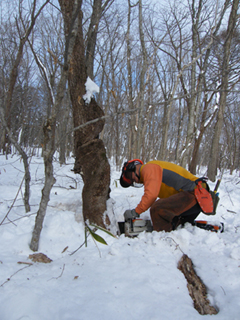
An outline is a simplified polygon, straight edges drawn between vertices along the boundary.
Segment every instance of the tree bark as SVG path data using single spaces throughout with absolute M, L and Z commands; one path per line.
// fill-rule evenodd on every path
M 30 249 L 34 251 L 38 250 L 41 231 L 42 229 L 44 217 L 45 217 L 48 203 L 50 199 L 50 194 L 52 187 L 55 183 L 55 179 L 53 175 L 53 156 L 56 150 L 55 142 L 56 120 L 59 109 L 63 99 L 66 87 L 69 64 L 69 60 L 71 57 L 76 37 L 78 24 L 77 21 L 77 17 L 80 7 L 78 3 L 76 3 L 73 8 L 74 12 L 69 22 L 70 26 L 68 36 L 66 37 L 64 57 L 64 65 L 62 69 L 61 76 L 58 86 L 57 91 L 56 98 L 52 110 L 51 114 L 51 118 L 47 119 L 46 123 L 43 128 L 44 135 L 43 152 L 45 172 L 45 181 L 44 186 L 42 192 L 42 196 L 35 222 L 35 224 L 30 245 Z
M 25 44 L 28 40 L 28 38 L 32 31 L 35 24 L 37 18 L 40 14 L 43 9 L 50 0 L 46 0 L 40 8 L 36 14 L 35 15 L 36 5 L 37 0 L 33 0 L 33 7 L 31 15 L 31 21 L 29 26 L 25 31 L 25 33 L 23 37 L 19 34 L 20 39 L 20 43 L 19 43 L 17 55 L 15 60 L 11 71 L 8 89 L 6 101 L 6 108 L 5 106 L 6 113 L 5 117 L 9 130 L 11 130 L 11 110 L 13 93 L 17 79 L 19 65 L 21 61 L 23 53 L 23 49 Z M 10 141 L 9 137 L 7 133 L 5 133 L 5 139 L 3 147 L 3 152 L 6 152 L 6 154 L 10 153 L 11 148 L 10 145 L 11 139 Z
M 196 273 L 194 269 L 193 264 L 190 258 L 185 254 L 181 257 L 181 258 L 178 263 L 178 268 L 184 275 L 188 283 L 187 287 L 188 287 L 189 294 L 191 297 L 194 303 L 194 308 L 202 315 L 210 314 L 210 315 L 219 313 L 218 312 L 218 311 L 215 307 L 211 306 L 209 301 L 207 298 L 207 291 L 206 287 L 202 281 Z
M 209 59 L 210 53 L 212 49 L 212 46 L 208 46 L 202 65 L 200 74 L 199 74 L 197 83 L 198 83 L 197 87 L 198 87 L 196 94 L 197 94 L 196 104 L 195 121 L 194 144 L 193 149 L 192 156 L 189 167 L 189 171 L 196 175 L 196 166 L 197 166 L 199 150 L 204 133 L 206 129 L 212 122 L 215 116 L 215 110 L 211 117 L 211 121 L 209 121 L 207 126 L 205 126 L 207 110 L 211 101 L 214 97 L 213 93 L 207 102 L 207 95 L 205 95 L 204 100 L 204 108 L 202 113 L 200 126 L 199 130 L 200 132 L 197 137 L 196 131 L 197 126 L 196 123 L 197 119 L 196 114 L 198 116 L 201 102 L 200 98 L 202 90 L 205 94 L 207 91 L 207 87 L 205 77 L 206 72 L 209 65 Z M 221 26 L 224 15 L 229 5 L 229 0 L 225 2 L 222 12 L 216 24 L 212 35 L 212 39 L 215 38 Z
M 40 236 L 43 224 L 44 219 L 46 214 L 47 206 L 50 199 L 50 194 L 52 187 L 56 181 L 53 175 L 53 170 L 52 159 L 55 149 L 53 145 L 55 141 L 55 123 L 53 123 L 49 119 L 43 129 L 44 133 L 44 157 L 45 177 L 45 181 L 44 186 L 42 190 L 42 196 L 38 212 L 35 221 L 35 225 L 33 231 L 30 245 L 30 249 L 34 251 L 38 251 Z
M 102 0 L 94 0 L 93 5 L 93 9 L 90 24 L 88 30 L 86 45 L 86 59 L 87 73 L 90 78 L 93 79 L 94 77 L 93 71 L 94 67 L 95 47 L 96 47 L 97 35 L 99 27 L 99 23 L 103 12 L 109 4 L 110 2 L 110 6 L 113 2 L 113 0 L 106 0 L 104 4 L 102 6 Z
M 13 94 L 18 75 L 18 69 L 22 58 L 24 45 L 28 40 L 28 38 L 32 31 L 34 27 L 37 18 L 40 14 L 43 9 L 50 0 L 46 0 L 36 13 L 36 0 L 34 0 L 33 5 L 31 16 L 31 20 L 29 26 L 25 31 L 24 38 L 19 34 L 20 39 L 20 43 L 19 43 L 17 55 L 12 67 L 10 77 L 8 89 L 7 94 L 5 110 L 6 111 L 4 115 L 4 109 L 0 106 L 0 115 L 1 121 L 3 125 L 5 133 L 5 137 L 3 149 L 3 152 L 10 153 L 10 141 L 14 145 L 23 159 L 24 166 L 25 172 L 25 184 L 24 201 L 25 211 L 28 212 L 30 211 L 29 199 L 30 195 L 30 183 L 31 177 L 29 167 L 28 157 L 24 150 L 13 136 L 11 132 L 11 110 Z
M 211 124 L 215 117 L 216 112 L 216 108 L 211 117 L 209 121 L 205 121 L 208 119 L 206 119 L 207 111 L 209 107 L 209 104 L 213 96 L 212 94 L 210 100 L 207 101 L 207 98 L 205 98 L 204 105 L 204 109 L 202 113 L 201 121 L 200 125 L 199 132 L 198 136 L 195 135 L 194 145 L 193 149 L 192 158 L 190 162 L 189 169 L 190 172 L 195 175 L 196 174 L 196 170 L 197 164 L 199 161 L 199 151 L 201 143 L 204 133 L 209 125 Z
M 127 72 L 128 76 L 127 80 L 128 96 L 127 94 L 129 109 L 133 110 L 134 109 L 133 98 L 133 84 L 132 77 L 131 56 L 131 46 L 130 39 L 131 19 L 131 8 L 132 8 L 130 0 L 128 0 L 128 21 L 126 37 L 127 51 Z M 135 115 L 131 115 L 129 119 L 130 126 L 129 129 L 129 134 L 128 141 L 129 139 L 128 146 L 128 154 L 127 152 L 128 159 L 130 159 L 134 158 L 135 154 L 134 153 L 134 142 L 136 141 L 136 137 L 135 124 L 134 126 L 135 120 Z
M 99 135 L 103 128 L 104 124 L 103 119 L 74 131 L 74 139 L 75 161 L 74 172 L 81 174 L 84 184 L 82 196 L 83 200 L 83 215 L 85 222 L 87 219 L 91 223 L 95 223 L 100 226 L 106 227 L 108 222 L 104 219 L 104 215 L 106 208 L 106 202 L 109 196 L 110 172 L 110 167 L 107 159 L 106 152 L 103 142 L 99 139 Z M 68 79 L 70 91 L 70 95 L 73 108 L 73 114 L 74 128 L 91 120 L 102 117 L 104 114 L 102 110 L 98 105 L 93 97 L 89 103 L 82 98 L 86 92 L 85 84 L 87 80 L 87 71 L 82 26 L 82 11 L 80 10 L 78 17 L 78 29 L 69 68 Z M 68 35 L 73 8 L 72 1 L 59 0 L 60 5 L 63 13 L 65 30 L 66 37 Z
M 191 12 L 192 16 L 192 54 L 191 58 L 192 60 L 191 69 L 190 88 L 189 93 L 190 97 L 188 100 L 188 119 L 187 132 L 185 145 L 185 149 L 184 155 L 182 161 L 182 166 L 185 167 L 188 162 L 190 153 L 192 149 L 192 144 L 194 136 L 195 122 L 195 117 L 196 107 L 195 103 L 196 93 L 196 68 L 197 46 L 197 38 L 199 23 L 200 16 L 202 8 L 202 0 L 198 0 L 198 7 L 196 13 L 195 4 L 195 0 L 192 0 L 192 8 Z
M 30 211 L 29 196 L 30 198 L 30 186 L 31 176 L 29 168 L 29 164 L 28 157 L 24 150 L 23 150 L 19 144 L 14 138 L 11 133 L 11 132 L 8 127 L 4 117 L 4 112 L 2 107 L 0 107 L 0 118 L 4 129 L 5 129 L 10 141 L 15 147 L 18 151 L 21 156 L 22 156 L 23 160 L 25 175 L 24 177 L 25 183 L 24 201 L 25 211 L 28 212 Z
M 214 133 L 211 150 L 210 151 L 208 167 L 207 175 L 211 181 L 215 181 L 217 173 L 218 162 L 219 156 L 219 144 L 223 123 L 223 121 L 226 104 L 228 85 L 228 81 L 230 53 L 230 48 L 237 19 L 237 12 L 239 5 L 239 0 L 233 0 L 232 5 L 231 12 L 229 18 L 226 39 L 223 48 L 223 59 L 221 77 L 221 89 L 219 106 L 219 110 L 217 116 L 217 121 L 214 129 Z
M 144 103 L 145 83 L 145 79 L 147 67 L 147 53 L 145 45 L 144 35 L 143 28 L 142 5 L 142 0 L 139 0 L 139 32 L 141 45 L 142 55 L 142 61 L 140 77 L 140 85 L 139 90 L 140 90 L 138 99 L 139 109 L 138 114 L 137 131 L 136 152 L 135 156 L 133 157 L 139 158 L 141 157 L 143 133 L 143 129 L 144 115 L 143 116 Z

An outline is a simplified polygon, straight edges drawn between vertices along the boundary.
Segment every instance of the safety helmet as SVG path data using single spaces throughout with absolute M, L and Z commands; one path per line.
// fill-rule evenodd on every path
M 132 176 L 132 172 L 135 172 L 137 163 L 138 164 L 143 164 L 143 162 L 139 159 L 135 159 L 131 160 L 127 161 L 129 162 L 125 162 L 122 169 L 122 173 L 120 177 L 120 183 L 122 187 L 126 188 L 133 185 Z

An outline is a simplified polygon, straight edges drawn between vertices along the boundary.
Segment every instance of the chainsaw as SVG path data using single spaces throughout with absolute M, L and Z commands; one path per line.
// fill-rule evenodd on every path
M 130 237 L 135 237 L 139 235 L 139 233 L 144 232 L 142 231 L 151 232 L 153 231 L 152 223 L 151 225 L 151 220 L 135 219 L 130 219 L 124 222 L 118 222 L 119 229 L 119 233 L 121 234 L 125 234 L 125 236 Z
M 154 231 L 153 230 L 151 220 L 135 219 L 130 219 L 124 222 L 118 222 L 119 230 L 119 234 L 126 234 L 124 235 L 131 238 L 136 237 L 143 231 L 150 232 Z M 221 222 L 219 223 L 212 224 L 211 222 L 199 220 L 195 220 L 193 224 L 195 226 L 199 228 L 214 232 L 220 232 L 220 233 L 224 232 L 224 223 Z

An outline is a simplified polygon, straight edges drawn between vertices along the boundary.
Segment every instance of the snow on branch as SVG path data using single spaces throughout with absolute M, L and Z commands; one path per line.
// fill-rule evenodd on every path
M 83 97 L 83 99 L 84 99 L 86 103 L 90 103 L 91 99 L 94 95 L 94 93 L 99 93 L 99 87 L 88 77 L 86 82 L 85 85 L 86 89 L 86 93 Z

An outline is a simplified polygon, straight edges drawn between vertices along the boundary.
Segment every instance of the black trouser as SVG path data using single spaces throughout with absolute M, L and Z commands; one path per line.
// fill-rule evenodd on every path
M 194 221 L 199 214 L 200 214 L 201 210 L 201 208 L 198 203 L 193 206 L 193 207 L 188 210 L 184 212 L 178 216 L 175 217 L 172 222 L 173 228 L 173 230 L 176 229 L 177 226 L 181 224 L 182 225 L 183 225 L 188 222 L 192 224 L 194 224 Z

